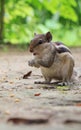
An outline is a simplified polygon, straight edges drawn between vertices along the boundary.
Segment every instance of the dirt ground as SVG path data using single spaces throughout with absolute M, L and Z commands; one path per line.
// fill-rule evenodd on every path
M 13 130 L 17 129 L 22 130 L 50 130 L 81 130 L 81 78 L 76 84 L 69 86 L 64 87 L 53 85 L 55 84 L 46 85 L 42 85 L 34 84 L 34 81 L 38 81 L 43 80 L 43 78 L 39 69 L 31 67 L 28 66 L 28 60 L 32 58 L 31 54 L 27 53 L 29 52 L 23 52 L 12 51 L 8 52 L 0 52 L 0 130 Z M 78 73 L 81 73 L 81 48 L 77 48 L 75 49 L 71 48 L 73 55 L 75 59 L 75 66 L 77 69 Z M 29 72 L 30 71 L 32 71 L 31 75 L 26 79 L 23 79 L 23 75 Z

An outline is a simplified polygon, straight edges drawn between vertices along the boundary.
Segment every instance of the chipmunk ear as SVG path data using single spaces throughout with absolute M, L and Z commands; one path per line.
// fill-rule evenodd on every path
M 38 35 L 36 34 L 38 33 L 34 33 L 34 36 Z
M 46 35 L 46 39 L 49 43 L 52 39 L 52 34 L 49 32 L 47 32 Z

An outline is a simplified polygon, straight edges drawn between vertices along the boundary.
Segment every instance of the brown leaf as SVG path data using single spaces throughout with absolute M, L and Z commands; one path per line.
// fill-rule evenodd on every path
M 31 75 L 32 71 L 30 71 L 22 77 L 24 78 L 22 79 L 26 79 Z
M 63 122 L 66 124 L 73 124 L 74 123 L 81 124 L 81 121 L 80 120 L 72 119 L 68 119 Z
M 12 84 L 15 82 L 11 81 L 8 83 Z
M 22 124 L 20 123 L 25 124 L 43 124 L 48 122 L 48 119 L 47 118 L 43 118 L 37 119 L 39 118 L 35 119 L 29 119 L 17 117 L 11 117 L 13 118 L 9 118 L 8 121 L 9 122 L 11 122 L 15 124 Z
M 41 94 L 42 93 L 38 93 L 34 94 L 34 96 L 40 96 Z
M 81 107 L 81 103 L 78 103 L 75 105 Z

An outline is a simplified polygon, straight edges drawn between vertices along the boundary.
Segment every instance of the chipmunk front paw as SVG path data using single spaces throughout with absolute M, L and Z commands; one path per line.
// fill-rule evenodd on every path
M 32 60 L 30 61 L 28 61 L 28 65 L 30 66 L 39 68 L 41 66 L 38 64 L 34 62 L 36 61 Z
M 30 66 L 34 66 L 35 62 L 34 64 L 34 60 L 30 60 L 32 61 L 28 61 L 28 65 Z

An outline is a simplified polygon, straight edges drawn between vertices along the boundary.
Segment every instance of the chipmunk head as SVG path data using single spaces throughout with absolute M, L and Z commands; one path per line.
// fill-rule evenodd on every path
M 41 44 L 43 44 L 47 42 L 50 42 L 52 40 L 52 36 L 50 32 L 45 33 L 47 34 L 36 34 L 35 32 L 34 37 L 31 41 L 30 44 L 30 52 L 33 52 L 33 49 Z

